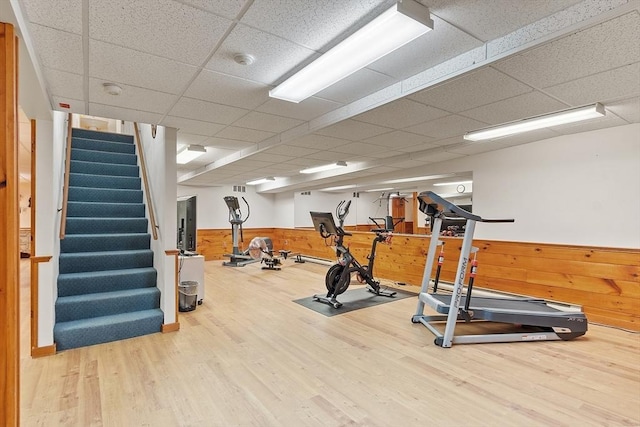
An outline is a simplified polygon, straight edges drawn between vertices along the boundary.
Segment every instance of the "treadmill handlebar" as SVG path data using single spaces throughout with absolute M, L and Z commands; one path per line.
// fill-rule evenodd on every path
M 475 215 L 446 200 L 432 191 L 421 192 L 418 196 L 420 203 L 420 210 L 427 215 L 431 215 L 434 212 L 427 212 L 429 205 L 437 204 L 440 212 L 444 211 L 454 213 L 460 217 L 478 222 L 495 223 L 511 223 L 516 221 L 513 219 L 485 219 L 477 215 Z

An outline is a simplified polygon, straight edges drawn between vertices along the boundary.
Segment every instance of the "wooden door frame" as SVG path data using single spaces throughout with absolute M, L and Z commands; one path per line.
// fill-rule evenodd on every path
M 0 197 L 0 323 L 2 327 L 0 331 L 0 425 L 10 427 L 19 426 L 19 362 L 20 358 L 19 333 L 19 235 L 18 171 L 17 108 L 17 66 L 18 39 L 15 34 L 13 25 L 6 23 L 0 23 Z

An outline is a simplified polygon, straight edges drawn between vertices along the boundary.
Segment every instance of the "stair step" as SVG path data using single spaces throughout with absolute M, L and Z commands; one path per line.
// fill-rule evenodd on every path
M 116 133 L 96 131 L 84 129 L 76 128 L 72 128 L 72 137 L 103 140 L 106 141 L 119 142 L 132 144 L 134 143 L 134 139 L 132 135 L 128 135 Z
M 68 185 L 77 187 L 98 188 L 125 189 L 141 190 L 141 179 L 138 177 L 132 177 L 110 176 L 89 174 L 73 173 L 73 172 L 69 174 L 70 181 Z
M 147 218 L 97 218 L 75 217 L 69 217 L 66 222 L 66 233 L 70 235 L 73 234 L 115 234 L 148 233 L 148 222 Z
M 72 137 L 72 148 L 78 148 L 88 150 L 92 150 L 108 152 L 114 152 L 130 154 L 135 154 L 135 145 L 128 143 L 108 141 L 102 140 L 77 137 Z
M 55 307 L 56 322 L 64 322 L 89 318 L 106 316 L 137 311 L 149 310 L 159 308 L 160 300 L 160 290 L 156 287 L 116 291 L 60 297 L 56 300 Z
M 70 234 L 60 241 L 60 253 L 100 252 L 105 251 L 141 250 L 150 248 L 150 233 L 115 233 L 113 234 Z
M 60 274 L 124 269 L 149 267 L 153 267 L 153 251 L 149 249 L 144 250 L 108 251 L 92 252 L 62 253 L 59 257 L 59 270 Z
M 137 156 L 133 154 L 114 153 L 72 148 L 71 151 L 71 160 L 75 160 L 91 162 L 105 163 L 131 165 L 137 165 Z
M 124 165 L 109 163 L 95 162 L 91 162 L 76 160 L 72 160 L 70 163 L 70 172 L 75 173 L 82 173 L 109 176 L 124 176 L 139 177 L 139 167 L 136 165 Z
M 160 332 L 162 327 L 164 316 L 160 309 L 147 310 L 71 321 L 58 323 L 54 327 L 54 339 L 57 350 L 64 350 L 114 341 Z
M 69 201 L 92 202 L 125 203 L 142 203 L 143 199 L 143 194 L 142 190 L 118 189 L 89 188 L 83 187 L 71 187 L 70 185 L 68 195 Z
M 88 217 L 101 218 L 105 217 L 118 218 L 126 218 L 145 217 L 145 205 L 141 203 L 114 203 L 92 202 L 80 202 L 74 201 L 72 202 L 68 202 L 67 209 L 67 217 Z
M 58 296 L 60 297 L 90 293 L 107 292 L 138 288 L 156 287 L 157 273 L 156 268 L 150 267 L 134 268 L 123 270 L 109 270 L 89 272 L 82 272 L 59 274 L 58 279 Z

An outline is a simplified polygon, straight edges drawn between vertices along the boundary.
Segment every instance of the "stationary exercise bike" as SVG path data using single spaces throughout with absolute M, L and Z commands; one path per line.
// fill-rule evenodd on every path
M 343 230 L 344 220 L 348 214 L 351 201 L 342 201 L 335 210 L 339 221 L 339 226 L 335 225 L 332 213 L 310 212 L 316 230 L 325 239 L 335 235 L 336 254 L 339 258 L 337 263 L 328 270 L 325 279 L 325 283 L 327 290 L 326 296 L 320 295 L 314 295 L 313 300 L 331 305 L 336 309 L 343 305 L 335 298 L 346 291 L 350 285 L 352 273 L 356 273 L 356 279 L 361 283 L 366 283 L 368 291 L 381 296 L 394 297 L 397 292 L 380 289 L 380 282 L 374 279 L 373 273 L 377 243 L 391 244 L 392 233 L 385 229 L 372 229 L 377 234 L 372 243 L 371 251 L 368 257 L 368 265 L 362 265 L 350 252 L 349 248 L 344 246 L 344 237 L 353 235 Z

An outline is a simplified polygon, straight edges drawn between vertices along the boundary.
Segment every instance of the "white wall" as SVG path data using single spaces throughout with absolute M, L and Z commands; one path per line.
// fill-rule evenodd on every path
M 257 194 L 252 186 L 246 186 L 246 193 L 237 193 L 232 191 L 232 186 L 207 187 L 183 186 L 177 185 L 177 196 L 196 196 L 196 228 L 201 229 L 211 229 L 230 228 L 229 217 L 229 211 L 224 201 L 225 196 L 237 196 L 244 218 L 247 214 L 247 208 L 241 197 L 245 198 L 250 208 L 250 215 L 243 227 L 252 228 L 273 227 L 277 217 L 276 198 L 275 194 Z
M 154 252 L 154 266 L 158 273 L 158 287 L 161 292 L 161 308 L 164 313 L 164 324 L 176 323 L 175 312 L 175 260 L 173 256 L 166 256 L 165 250 L 176 250 L 177 218 L 177 192 L 175 155 L 176 149 L 177 133 L 176 129 L 158 126 L 155 139 L 151 136 L 151 125 L 139 124 L 140 135 L 148 172 L 149 184 L 156 221 L 158 225 L 158 240 L 151 240 L 151 248 Z M 147 204 L 146 212 L 148 218 L 150 208 Z
M 474 182 L 473 211 L 484 217 L 513 217 L 517 221 L 512 225 L 480 224 L 477 229 L 477 237 L 505 240 L 635 248 L 640 248 L 640 125 L 636 124 L 559 137 L 477 156 L 473 170 Z
M 473 171 L 473 213 L 486 218 L 515 218 L 514 224 L 478 224 L 475 237 L 485 239 L 626 248 L 640 248 L 640 130 L 640 124 L 629 125 L 557 137 L 537 142 L 430 165 L 429 173 Z
M 60 214 L 58 210 L 62 202 L 62 191 L 64 171 L 64 158 L 66 126 L 66 114 L 59 112 L 53 112 L 53 121 L 41 120 L 36 120 L 36 174 L 35 179 L 36 191 L 35 198 L 37 205 L 34 211 L 36 232 L 33 236 L 36 250 L 34 256 L 41 257 L 52 256 L 51 261 L 44 263 L 38 263 L 39 268 L 38 293 L 38 346 L 43 347 L 53 345 L 53 329 L 55 322 L 55 301 L 57 297 L 57 281 L 58 271 Z

